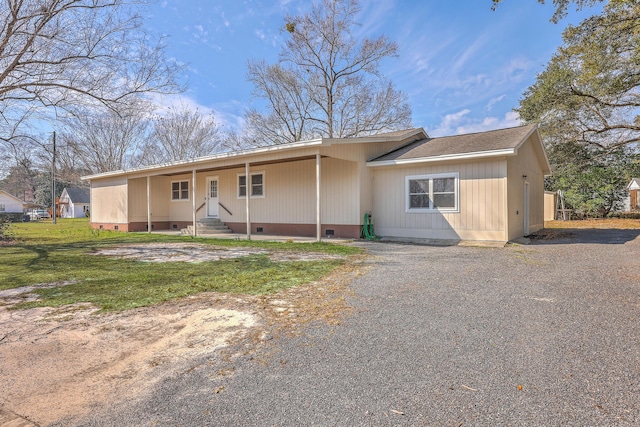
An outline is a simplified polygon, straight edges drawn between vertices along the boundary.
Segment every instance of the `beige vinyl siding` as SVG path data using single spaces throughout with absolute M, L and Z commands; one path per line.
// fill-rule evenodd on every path
M 189 174 L 171 176 L 167 178 L 164 192 L 165 192 L 165 196 L 169 201 L 168 205 L 169 207 L 169 217 L 170 221 L 192 221 L 193 217 L 192 190 L 192 176 L 190 172 Z M 188 181 L 188 199 L 172 200 L 171 197 L 171 184 L 174 182 L 181 182 L 183 181 Z
M 542 170 L 532 143 L 533 135 L 518 149 L 518 155 L 508 158 L 507 166 L 508 170 L 508 221 L 509 225 L 508 240 L 523 236 L 524 232 L 524 183 L 528 181 L 530 188 L 530 203 L 529 232 L 532 233 L 544 227 L 544 178 Z
M 321 202 L 322 208 L 321 213 L 322 223 L 327 224 L 356 225 L 360 225 L 360 193 L 367 190 L 360 186 L 360 169 L 358 163 L 354 162 L 330 158 L 322 158 L 321 181 Z
M 320 154 L 334 158 L 351 161 L 366 161 L 370 159 L 386 153 L 403 144 L 398 142 L 376 142 L 372 143 L 350 144 L 336 144 L 320 148 Z
M 316 184 L 315 159 L 251 167 L 250 173 L 263 172 L 264 197 L 250 197 L 251 221 L 263 223 L 314 224 L 316 220 Z M 358 168 L 356 163 L 332 158 L 321 158 L 321 216 L 323 224 L 359 224 Z M 233 216 L 220 208 L 220 217 L 223 222 L 246 222 L 245 197 L 238 197 L 238 176 L 246 174 L 244 168 L 238 168 L 214 172 L 219 178 L 219 201 L 231 211 Z
M 108 223 L 123 224 L 127 223 L 128 203 L 127 177 L 120 177 L 118 178 L 96 180 L 91 183 L 91 204 L 92 210 L 91 223 Z
M 358 218 L 357 224 L 362 225 L 363 223 L 363 217 L 365 213 L 369 213 L 373 211 L 374 180 L 373 170 L 367 167 L 365 163 L 361 163 L 358 168 L 359 170 L 360 192 L 360 208 L 357 214 Z
M 314 223 L 315 212 L 315 160 L 310 160 L 301 161 L 282 164 L 255 166 L 250 168 L 250 173 L 263 172 L 263 197 L 250 197 L 251 222 L 302 224 L 301 223 Z M 246 174 L 244 168 L 219 171 L 219 199 L 234 215 L 230 215 L 221 208 L 220 215 L 222 221 L 239 222 L 246 222 L 246 197 L 238 197 L 238 176 Z
M 153 222 L 170 220 L 169 211 L 169 204 L 171 196 L 170 181 L 168 177 L 159 176 L 161 177 L 151 177 L 150 182 L 150 192 L 151 218 Z M 129 179 L 129 222 L 147 222 L 147 178 Z
M 546 191 L 544 193 L 544 221 L 551 221 L 555 219 L 556 201 L 556 192 Z
M 436 239 L 491 240 L 502 241 L 506 239 L 505 201 L 506 197 L 505 179 L 506 175 L 506 162 L 503 158 L 493 160 L 479 161 L 430 166 L 384 167 L 374 167 L 373 214 L 373 221 L 376 234 L 383 236 L 429 238 Z M 407 176 L 442 174 L 453 174 L 458 172 L 458 212 L 406 212 L 405 197 L 405 180 Z
M 374 142 L 376 143 L 353 144 L 345 145 L 337 144 L 322 148 L 321 153 L 336 159 L 340 159 L 358 163 L 349 167 L 355 168 L 355 175 L 345 176 L 335 181 L 334 187 L 330 193 L 334 199 L 338 197 L 336 191 L 348 200 L 342 209 L 344 215 L 348 215 L 348 222 L 325 221 L 323 212 L 323 223 L 361 225 L 364 214 L 373 210 L 373 169 L 366 167 L 365 161 L 388 152 L 404 144 L 399 142 Z M 359 203 L 356 210 L 355 202 Z

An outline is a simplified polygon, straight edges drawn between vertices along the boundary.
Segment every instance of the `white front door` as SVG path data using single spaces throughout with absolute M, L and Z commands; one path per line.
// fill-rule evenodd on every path
M 218 193 L 218 177 L 207 177 L 207 216 L 216 218 L 219 216 Z

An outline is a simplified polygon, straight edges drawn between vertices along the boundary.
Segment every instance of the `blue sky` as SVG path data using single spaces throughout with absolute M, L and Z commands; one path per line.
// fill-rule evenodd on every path
M 540 5 L 534 0 L 504 0 L 496 12 L 491 11 L 491 0 L 361 0 L 359 37 L 374 37 L 383 34 L 399 44 L 399 57 L 384 60 L 381 71 L 394 82 L 396 88 L 406 93 L 413 110 L 413 125 L 425 128 L 431 136 L 451 135 L 514 126 L 520 123 L 513 110 L 525 89 L 533 83 L 561 42 L 561 33 L 568 23 L 576 24 L 596 10 L 571 11 L 568 18 L 555 25 L 549 21 L 553 13 L 552 4 Z M 223 130 L 237 128 L 242 122 L 243 111 L 250 106 L 261 106 L 260 101 L 251 98 L 252 85 L 246 81 L 246 63 L 252 59 L 263 59 L 269 63 L 276 63 L 285 36 L 281 31 L 286 13 L 297 15 L 309 10 L 311 2 L 298 0 L 221 0 L 162 0 L 146 9 L 146 24 L 152 32 L 166 35 L 169 55 L 187 64 L 188 91 L 180 96 L 157 100 L 162 104 L 181 102 L 198 107 L 202 111 L 213 111 Z

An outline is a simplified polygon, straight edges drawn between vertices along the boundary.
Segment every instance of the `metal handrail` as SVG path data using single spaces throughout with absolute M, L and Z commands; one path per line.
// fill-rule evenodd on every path
M 231 211 L 225 207 L 222 203 L 218 202 L 219 206 L 221 206 L 228 214 L 232 216 L 233 215 Z
M 196 213 L 200 210 L 205 206 L 206 202 L 202 203 L 196 210 Z

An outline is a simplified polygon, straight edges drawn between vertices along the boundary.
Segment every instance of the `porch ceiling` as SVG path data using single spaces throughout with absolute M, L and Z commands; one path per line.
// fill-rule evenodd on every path
M 315 155 L 305 155 L 307 156 L 302 156 L 254 162 L 249 162 L 252 167 L 276 164 L 281 164 L 315 159 Z M 220 166 L 212 166 L 195 168 L 196 173 L 217 171 L 242 168 L 245 166 L 245 162 L 240 162 L 233 164 L 227 164 Z M 192 171 L 192 169 L 184 171 L 185 170 L 168 173 L 149 174 L 149 176 L 168 176 L 183 175 Z M 321 158 L 325 158 L 328 156 L 322 155 Z

